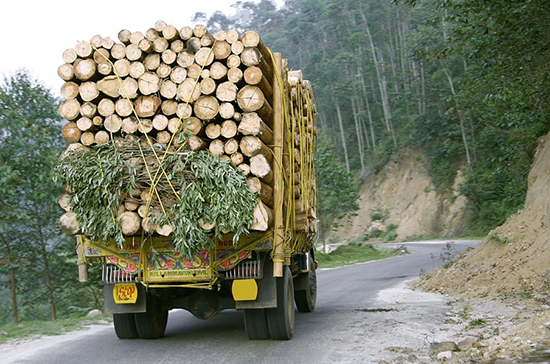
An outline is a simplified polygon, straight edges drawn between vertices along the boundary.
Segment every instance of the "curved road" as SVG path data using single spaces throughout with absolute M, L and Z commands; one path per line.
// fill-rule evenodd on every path
M 404 283 L 442 264 L 441 254 L 455 254 L 467 247 L 475 247 L 480 241 L 457 240 L 448 247 L 445 241 L 435 241 L 398 244 L 406 246 L 411 254 L 384 260 L 318 271 L 318 301 L 314 313 L 297 313 L 294 338 L 290 341 L 249 341 L 245 333 L 242 312 L 223 311 L 211 320 L 200 321 L 184 310 L 171 310 L 165 337 L 159 340 L 118 340 L 111 325 L 91 330 L 22 344 L 5 353 L 0 345 L 0 363 L 68 364 L 129 363 L 273 363 L 376 363 L 416 351 L 427 351 L 427 342 L 431 342 L 443 335 L 439 326 L 444 320 L 446 302 L 441 296 L 408 290 Z

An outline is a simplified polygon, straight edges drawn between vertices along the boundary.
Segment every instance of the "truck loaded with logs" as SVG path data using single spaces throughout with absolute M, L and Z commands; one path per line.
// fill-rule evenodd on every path
M 64 82 L 59 113 L 67 121 L 62 130 L 63 139 L 69 144 L 54 171 L 54 180 L 63 184 L 65 192 L 58 201 L 65 212 L 60 218 L 60 227 L 65 233 L 76 236 L 80 280 L 86 282 L 88 265 L 101 264 L 105 290 L 105 311 L 112 314 L 117 337 L 154 339 L 164 336 L 169 309 L 184 308 L 200 319 L 208 319 L 225 309 L 243 310 L 246 332 L 250 339 L 291 339 L 294 329 L 294 311 L 312 312 L 316 301 L 316 262 L 314 258 L 314 243 L 317 232 L 315 175 L 313 157 L 316 111 L 310 83 L 302 78 L 302 71 L 291 71 L 280 53 L 272 53 L 256 32 L 219 31 L 212 35 L 203 25 L 178 29 L 158 20 L 153 27 L 144 32 L 119 31 L 117 43 L 107 37 L 95 36 L 65 51 L 58 73 Z

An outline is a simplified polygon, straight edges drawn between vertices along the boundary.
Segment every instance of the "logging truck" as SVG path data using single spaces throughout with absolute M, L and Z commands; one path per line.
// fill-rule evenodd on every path
M 65 51 L 58 73 L 65 81 L 59 113 L 67 122 L 61 133 L 69 145 L 61 160 L 68 160 L 71 152 L 84 150 L 94 155 L 85 173 L 98 172 L 86 177 L 84 185 L 74 184 L 78 171 L 60 173 L 66 191 L 58 201 L 65 212 L 59 220 L 64 233 L 76 236 L 80 281 L 87 281 L 87 268 L 93 264 L 101 264 L 105 298 L 105 312 L 112 313 L 116 335 L 121 339 L 156 339 L 164 336 L 169 310 L 186 309 L 199 319 L 210 319 L 222 310 L 235 309 L 243 312 L 246 333 L 251 340 L 267 339 L 290 340 L 294 331 L 295 305 L 300 312 L 313 312 L 317 297 L 315 249 L 314 245 L 317 232 L 315 182 L 313 163 L 316 111 L 310 84 L 299 71 L 288 71 L 288 61 L 279 53 L 272 53 L 255 32 L 220 31 L 213 35 L 203 26 L 177 28 L 160 21 L 145 33 L 122 30 L 118 36 L 120 43 L 98 36 Z M 255 199 L 250 224 L 238 232 L 222 226 L 224 216 L 175 212 L 173 208 L 187 196 L 188 185 L 174 186 L 182 169 L 191 153 L 202 151 L 215 156 L 235 170 Z M 117 185 L 133 184 L 119 193 L 107 181 L 115 174 L 104 157 L 106 145 L 112 146 L 125 169 L 134 171 L 131 177 L 125 171 Z M 85 207 L 95 186 L 98 192 L 96 205 L 106 201 L 104 213 L 90 214 Z M 193 242 L 187 229 L 197 222 L 209 243 Z M 134 143 L 133 155 L 123 148 L 129 140 Z M 178 163 L 165 166 L 165 157 L 178 158 Z M 107 235 L 110 225 L 120 238 Z M 225 209 L 230 216 L 239 202 Z M 204 199 L 196 207 L 215 203 Z M 201 179 L 194 174 L 189 180 Z M 80 155 L 75 163 L 84 161 Z

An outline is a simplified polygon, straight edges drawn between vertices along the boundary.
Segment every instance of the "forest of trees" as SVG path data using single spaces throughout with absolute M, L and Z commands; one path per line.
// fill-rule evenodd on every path
M 538 138 L 548 132 L 550 116 L 548 84 L 550 76 L 547 57 L 550 52 L 550 3 L 540 0 L 288 0 L 280 8 L 271 0 L 235 2 L 235 16 L 216 12 L 210 18 L 198 12 L 192 21 L 205 24 L 212 33 L 219 29 L 257 30 L 267 46 L 289 58 L 290 68 L 303 70 L 304 77 L 312 81 L 319 113 L 319 131 L 317 160 L 320 216 L 325 230 L 347 213 L 358 208 L 356 201 L 358 187 L 363 179 L 381 169 L 392 155 L 415 148 L 424 154 L 426 166 L 438 190 L 447 191 L 459 170 L 466 177 L 460 191 L 468 197 L 471 220 L 467 233 L 481 235 L 500 224 L 523 204 L 527 187 L 527 177 Z M 101 307 L 102 293 L 97 270 L 91 272 L 91 282 L 85 285 L 78 283 L 73 239 L 62 235 L 56 223 L 60 212 L 57 202 L 61 187 L 51 182 L 50 173 L 64 147 L 60 131 L 62 123 L 57 113 L 58 101 L 50 91 L 21 72 L 3 81 L 0 92 L 0 322 L 54 318 Z

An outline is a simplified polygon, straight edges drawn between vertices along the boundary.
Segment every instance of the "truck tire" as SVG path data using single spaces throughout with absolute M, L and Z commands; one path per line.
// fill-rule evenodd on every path
M 135 313 L 135 319 L 137 331 L 142 339 L 157 339 L 163 337 L 166 328 L 168 315 L 168 310 L 162 309 L 161 303 L 159 298 L 150 294 L 147 294 L 146 299 L 146 312 L 142 313 Z
M 315 309 L 317 294 L 317 286 L 315 264 L 313 257 L 310 254 L 309 259 L 309 265 L 310 269 L 307 273 L 303 273 L 299 275 L 294 279 L 299 280 L 306 280 L 306 282 L 300 281 L 304 284 L 296 284 L 296 286 L 306 287 L 304 290 L 299 290 L 295 291 L 295 301 L 297 308 L 299 312 L 311 312 Z
M 266 313 L 266 309 L 244 309 L 244 317 L 245 329 L 249 339 L 252 340 L 265 340 L 271 338 L 269 331 Z
M 114 313 L 113 316 L 113 322 L 116 335 L 120 339 L 135 339 L 139 338 L 139 334 L 136 327 L 135 314 L 133 313 Z
M 277 307 L 275 308 L 266 309 L 267 318 L 269 330 L 271 337 L 276 340 L 290 340 L 293 335 L 295 323 L 294 296 L 294 291 L 292 275 L 288 266 L 284 266 L 283 273 L 283 277 L 276 278 L 277 294 Z

